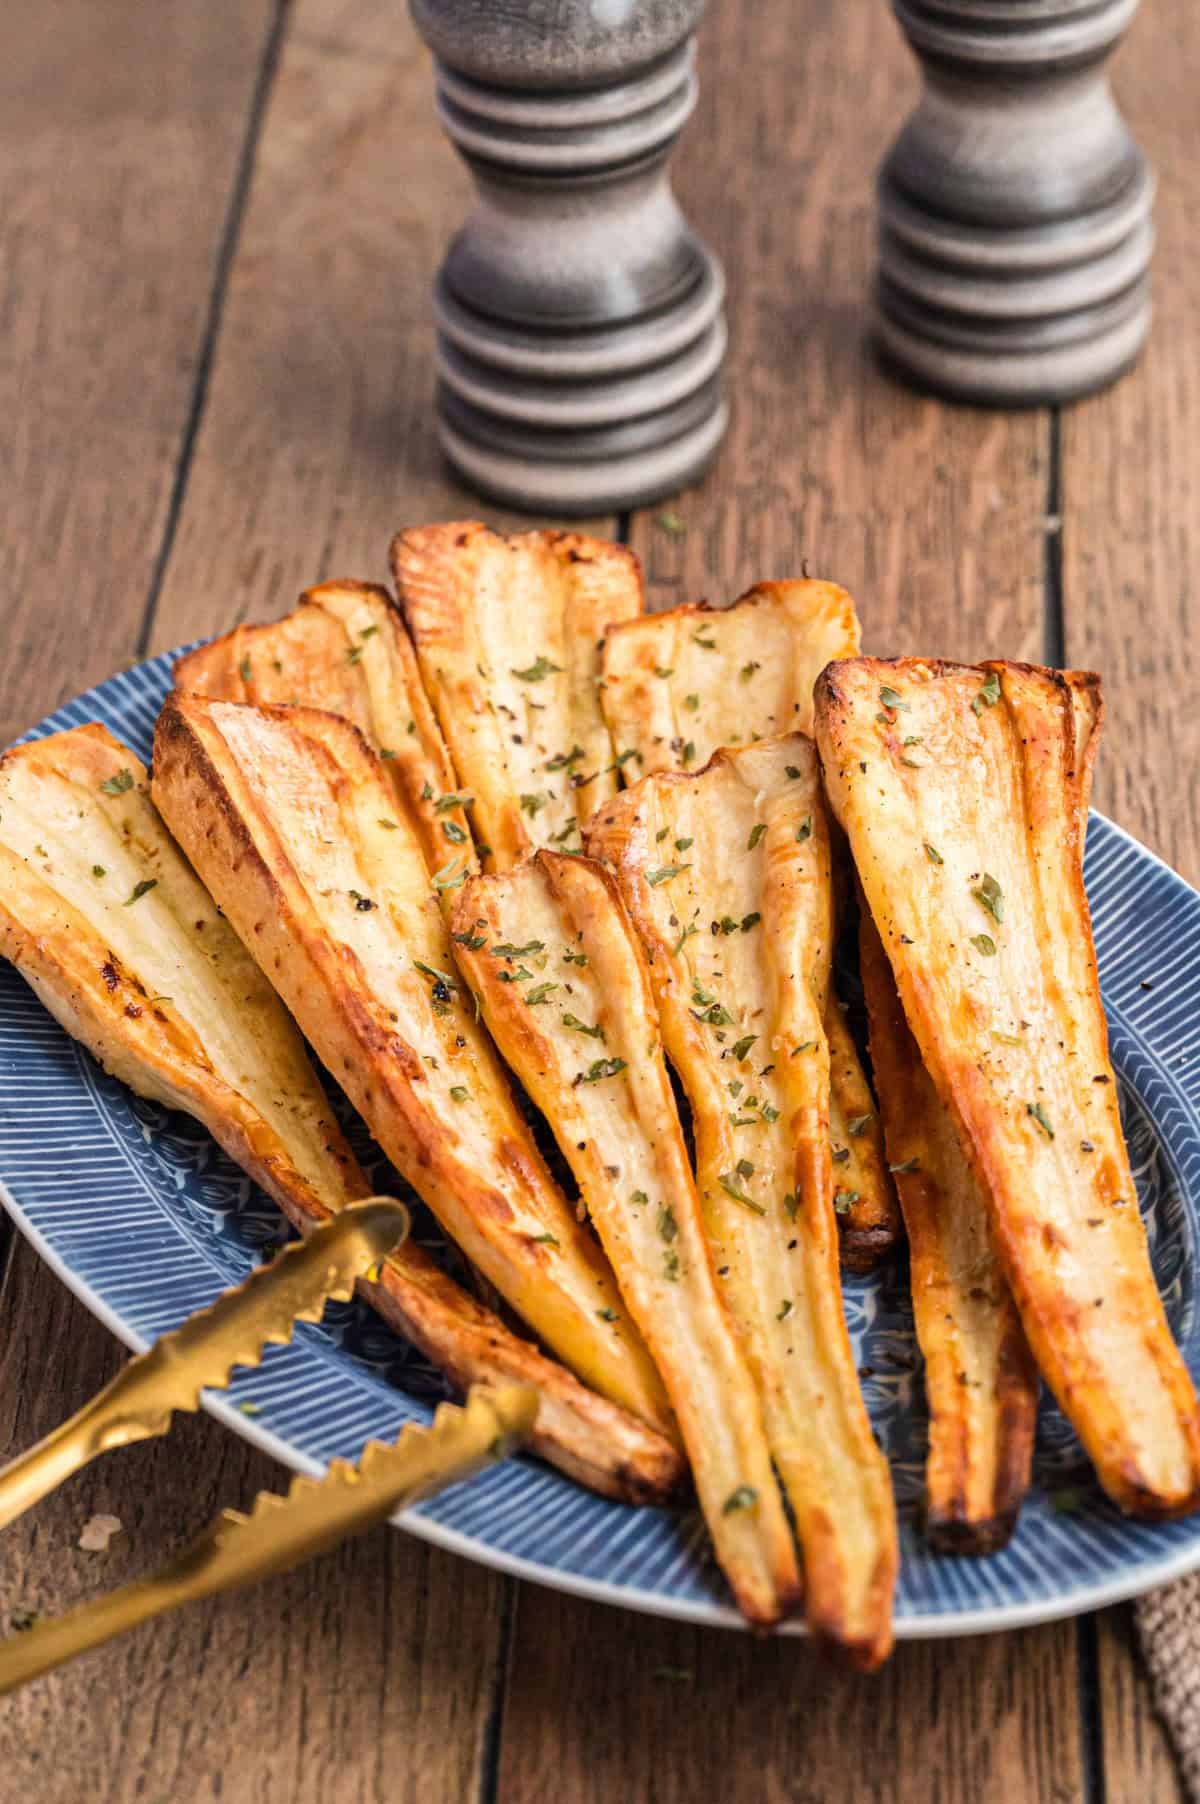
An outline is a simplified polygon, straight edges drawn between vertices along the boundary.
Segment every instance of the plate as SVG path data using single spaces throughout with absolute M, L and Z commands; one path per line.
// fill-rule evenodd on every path
M 0 967 L 0 1175 L 4 1202 L 38 1251 L 87 1306 L 132 1349 L 141 1348 L 246 1274 L 282 1232 L 278 1212 L 191 1119 L 136 1099 L 66 1036 L 10 967 Z M 896 1635 L 916 1638 L 1010 1628 L 1098 1607 L 1200 1566 L 1200 1519 L 1150 1527 L 1123 1519 L 1099 1492 L 1073 1433 L 1051 1403 L 1041 1409 L 1033 1488 L 1008 1549 L 980 1560 L 931 1555 L 919 1535 L 926 1418 L 903 1265 L 846 1284 L 846 1309 L 873 1424 L 891 1460 L 901 1520 L 902 1565 L 896 1599 Z M 1121 1105 L 1157 1276 L 1170 1320 L 1194 1377 L 1200 1375 L 1200 1337 L 1195 1308 L 1196 1246 L 1200 1222 L 1200 964 L 1200 894 L 1113 824 L 1093 814 L 1088 834 L 1086 872 Z M 533 1459 L 516 1459 L 402 1514 L 406 1530 L 481 1562 L 560 1589 L 651 1613 L 715 1625 L 742 1626 L 711 1558 L 698 1514 L 618 1505 L 597 1498 Z M 426 1421 L 445 1388 L 434 1369 L 359 1304 L 342 1304 L 221 1393 L 205 1393 L 204 1406 L 234 1430 L 297 1470 L 319 1471 L 335 1456 L 357 1458 L 367 1439 L 394 1437 L 407 1420 Z M 97 719 L 148 761 L 157 710 L 169 687 L 173 653 L 119 674 L 43 721 L 27 738 Z M 380 1189 L 396 1182 L 360 1127 L 350 1121 L 351 1136 Z M 417 1237 L 446 1253 L 430 1217 L 419 1211 Z

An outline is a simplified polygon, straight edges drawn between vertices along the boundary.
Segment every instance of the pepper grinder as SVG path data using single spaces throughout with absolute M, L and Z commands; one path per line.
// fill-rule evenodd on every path
M 972 401 L 1020 405 L 1068 400 L 1108 384 L 1134 360 L 1149 328 L 1152 172 L 1116 108 L 1106 73 L 1106 60 L 1133 18 L 1139 0 L 892 0 L 894 13 L 923 67 L 923 97 L 882 164 L 878 184 L 879 268 L 876 302 L 876 334 L 891 362 L 922 386 Z
M 479 205 L 452 242 L 435 282 L 439 438 L 449 459 L 472 485 L 490 497 L 538 512 L 579 514 L 628 508 L 668 495 L 698 476 L 715 451 L 728 420 L 720 382 L 726 342 L 721 265 L 688 226 L 668 184 L 667 158 L 697 99 L 693 34 L 705 0 L 410 0 L 415 25 L 434 54 L 440 122 L 473 174 Z

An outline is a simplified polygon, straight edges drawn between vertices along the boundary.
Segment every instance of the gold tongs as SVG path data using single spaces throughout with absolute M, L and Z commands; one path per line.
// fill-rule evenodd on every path
M 473 1389 L 463 1409 L 443 1404 L 429 1429 L 408 1425 L 394 1444 L 369 1443 L 357 1465 L 336 1460 L 321 1479 L 298 1477 L 285 1496 L 261 1492 L 248 1515 L 226 1510 L 195 1542 L 156 1574 L 0 1642 L 0 1695 L 154 1615 L 181 1604 L 282 1570 L 386 1519 L 395 1509 L 505 1456 L 532 1426 L 538 1401 L 533 1388 L 516 1385 Z M 6 1525 L 76 1470 L 107 1449 L 165 1433 L 176 1409 L 196 1410 L 202 1389 L 226 1387 L 235 1366 L 259 1364 L 264 1345 L 289 1341 L 296 1320 L 318 1321 L 327 1298 L 348 1299 L 356 1277 L 372 1270 L 407 1234 L 408 1211 L 391 1199 L 373 1198 L 346 1208 L 326 1223 L 140 1355 L 74 1417 L 0 1472 L 0 1526 Z

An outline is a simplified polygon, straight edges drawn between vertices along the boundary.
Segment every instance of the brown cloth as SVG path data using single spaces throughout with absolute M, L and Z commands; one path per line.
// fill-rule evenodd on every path
M 1200 1804 L 1200 1573 L 1194 1573 L 1137 1599 L 1136 1620 L 1142 1652 L 1150 1675 L 1155 1705 L 1167 1728 L 1190 1804 Z

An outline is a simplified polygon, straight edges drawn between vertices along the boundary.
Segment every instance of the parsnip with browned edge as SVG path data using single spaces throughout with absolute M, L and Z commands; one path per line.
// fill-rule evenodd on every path
M 262 710 L 174 694 L 163 707 L 156 733 L 153 794 L 166 822 L 328 1069 L 341 1082 L 381 1146 L 476 1266 L 547 1345 L 585 1382 L 651 1425 L 671 1432 L 670 1416 L 657 1371 L 623 1307 L 610 1268 L 548 1173 L 453 963 L 448 935 L 419 841 L 405 821 L 388 820 L 388 793 L 377 762 L 354 727 L 331 715 L 297 707 Z M 465 859 L 444 885 L 460 884 L 466 875 Z
M 601 704 L 614 744 L 638 754 L 625 773 L 629 779 L 667 769 L 701 769 L 720 747 L 798 731 L 811 734 L 813 684 L 826 663 L 859 650 L 860 629 L 853 600 L 845 590 L 832 583 L 807 579 L 760 583 L 729 606 L 714 609 L 702 602 L 644 615 L 608 630 L 601 662 Z
M 829 839 L 812 742 L 796 735 L 719 753 L 698 776 L 660 772 L 607 803 L 588 831 L 588 848 L 613 868 L 646 950 L 669 1055 L 685 1086 L 693 1113 L 700 1199 L 719 1275 L 760 1386 L 772 1452 L 791 1502 L 803 1552 L 808 1622 L 864 1668 L 878 1664 L 891 1646 L 891 1600 L 899 1556 L 888 1467 L 871 1434 L 842 1310 L 836 1218 L 849 1203 L 832 1159 L 829 1128 L 829 1053 L 823 1025 L 829 988 L 833 910 Z
M 353 722 L 384 763 L 395 801 L 415 826 L 433 870 L 458 857 L 471 840 L 462 796 L 456 792 L 453 766 L 422 683 L 414 651 L 399 612 L 385 589 L 375 584 L 340 579 L 305 590 L 293 612 L 272 623 L 244 624 L 181 657 L 173 667 L 176 687 L 212 700 L 269 705 L 301 705 L 327 710 Z
M 471 816 L 484 868 L 504 869 L 538 845 L 580 850 L 579 829 L 588 816 L 618 786 L 617 761 L 600 708 L 598 685 L 601 640 L 608 626 L 641 613 L 641 567 L 628 548 L 571 532 L 534 531 L 506 537 L 472 521 L 410 528 L 395 537 L 391 555 L 397 594 L 462 787 L 472 793 Z
M 456 901 L 452 926 L 461 959 L 498 1046 L 551 1125 L 616 1273 L 623 1297 L 659 1368 L 680 1428 L 716 1554 L 743 1613 L 757 1624 L 772 1625 L 798 1601 L 800 1588 L 792 1539 L 774 1476 L 758 1393 L 731 1317 L 719 1291 L 660 1041 L 657 1011 L 635 933 L 611 877 L 590 860 L 544 851 L 502 874 L 474 879 Z
M 328 1106 L 295 1026 L 258 968 L 171 841 L 149 798 L 147 773 L 137 759 L 98 725 L 50 736 L 11 751 L 0 762 L 0 952 L 12 961 L 63 1026 L 136 1093 L 192 1114 L 302 1230 L 370 1190 Z M 540 1402 L 532 1445 L 572 1476 L 609 1495 L 633 1501 L 665 1498 L 680 1478 L 681 1457 L 665 1438 L 583 1386 L 575 1377 L 516 1336 L 409 1241 L 386 1259 L 376 1281 L 359 1283 L 377 1309 L 459 1385 L 515 1379 L 536 1385 Z
M 862 977 L 870 1023 L 871 1056 L 888 1151 L 904 1213 L 910 1252 L 910 1285 L 930 1420 L 926 1473 L 925 1534 L 940 1552 L 979 1555 L 1001 1548 L 1011 1536 L 1030 1479 L 1039 1383 L 1007 1280 L 991 1242 L 986 1203 L 905 1020 L 888 961 L 865 903 L 860 934 Z
M 1082 809 L 1100 714 L 1098 678 L 1009 663 L 973 667 L 912 659 L 857 659 L 831 665 L 817 685 L 817 731 L 828 791 L 844 829 L 922 1059 L 955 1122 L 987 1201 L 992 1230 L 1033 1353 L 1115 1503 L 1151 1518 L 1179 1515 L 1200 1503 L 1200 1412 L 1191 1379 L 1170 1334 L 1151 1268 L 1122 1130 L 1082 878 Z
M 615 626 L 606 637 L 602 662 L 601 701 L 613 740 L 632 754 L 624 767 L 627 780 L 666 769 L 699 771 L 720 747 L 742 745 L 795 730 L 811 733 L 813 683 L 826 662 L 858 650 L 860 628 L 852 597 L 837 585 L 806 579 L 761 583 L 728 607 L 684 606 Z M 846 1205 L 838 1219 L 841 1259 L 847 1269 L 866 1272 L 893 1253 L 902 1229 L 894 1188 L 888 1173 L 871 1088 L 832 986 L 824 1024 L 831 1057 L 830 1116 Z

